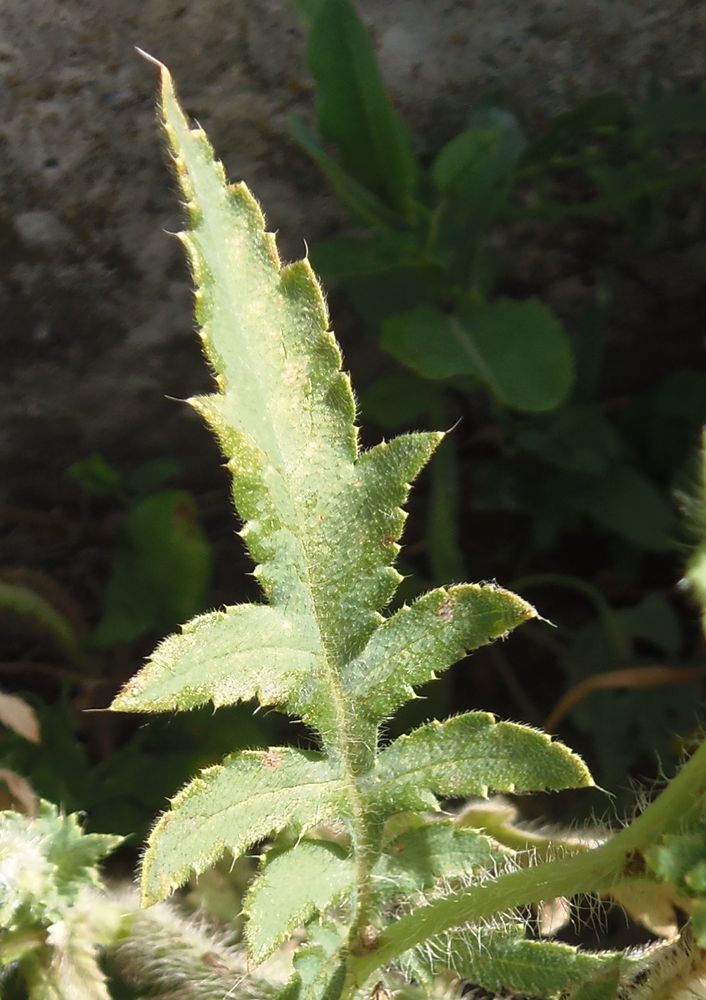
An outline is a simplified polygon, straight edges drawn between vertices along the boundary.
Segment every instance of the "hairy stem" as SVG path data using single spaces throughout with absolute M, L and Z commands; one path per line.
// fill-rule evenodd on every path
M 449 896 L 410 914 L 391 926 L 381 937 L 379 947 L 368 955 L 350 957 L 351 979 L 360 986 L 380 967 L 389 963 L 408 950 L 437 935 L 467 923 L 476 923 L 506 910 L 559 897 L 591 892 L 600 892 L 634 880 L 628 875 L 632 863 L 641 851 L 667 833 L 680 829 L 703 808 L 703 796 L 706 791 L 706 743 L 702 745 L 652 804 L 631 824 L 601 846 L 589 851 L 518 871 Z

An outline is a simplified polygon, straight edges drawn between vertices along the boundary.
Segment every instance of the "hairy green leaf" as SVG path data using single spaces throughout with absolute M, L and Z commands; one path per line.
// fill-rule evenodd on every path
M 504 635 L 521 623 L 537 616 L 534 608 L 515 595 L 494 585 L 465 584 L 431 591 L 411 605 L 400 609 L 375 632 L 360 656 L 349 665 L 344 681 L 346 694 L 357 700 L 358 709 L 378 722 L 414 696 L 414 688 L 431 680 L 471 651 Z
M 201 873 L 228 849 L 236 856 L 283 829 L 296 838 L 325 821 L 344 822 L 351 857 L 336 857 L 336 850 L 305 843 L 269 861 L 249 896 L 253 953 L 262 956 L 303 920 L 311 936 L 292 988 L 300 997 L 338 997 L 345 963 L 338 930 L 325 942 L 317 940 L 310 918 L 340 897 L 349 902 L 353 925 L 349 945 L 353 952 L 389 894 L 426 887 L 436 878 L 461 876 L 487 858 L 487 842 L 475 831 L 408 832 L 384 851 L 383 822 L 396 810 L 437 808 L 436 796 L 484 794 L 487 788 L 558 788 L 590 782 L 584 767 L 568 751 L 541 735 L 478 713 L 423 729 L 377 754 L 379 722 L 454 660 L 536 615 L 528 604 L 495 586 L 463 585 L 435 591 L 386 620 L 380 614 L 402 579 L 394 566 L 406 515 L 403 509 L 411 484 L 444 436 L 437 433 L 406 434 L 363 452 L 358 447 L 354 400 L 316 280 L 307 260 L 282 267 L 258 206 L 244 185 L 229 186 L 203 131 L 191 129 L 178 104 L 168 72 L 162 67 L 161 111 L 192 228 L 179 236 L 188 253 L 196 286 L 196 313 L 205 353 L 215 373 L 217 392 L 190 400 L 216 433 L 233 477 L 233 496 L 244 525 L 242 532 L 267 603 L 233 607 L 200 617 L 160 645 L 149 663 L 113 702 L 115 710 L 161 711 L 254 698 L 302 718 L 321 740 L 321 753 L 282 749 L 234 754 L 184 787 L 152 832 L 142 866 L 142 895 L 146 904 L 161 900 L 192 873 Z M 311 872 L 309 890 L 300 892 L 305 871 Z M 296 873 L 297 897 L 287 883 Z
M 607 968 L 579 983 L 570 995 L 569 1000 L 618 1000 L 619 996 L 618 990 L 620 983 L 620 969 L 617 963 L 612 966 L 609 963 Z
M 315 913 L 322 912 L 351 893 L 356 871 L 345 850 L 333 844 L 320 841 L 304 841 L 291 849 L 268 860 L 245 900 L 244 911 L 247 917 L 246 936 L 250 956 L 256 964 L 265 958 L 298 927 L 306 924 Z
M 93 633 L 93 641 L 100 646 L 128 643 L 151 629 L 162 634 L 204 607 L 211 580 L 212 564 L 210 547 L 198 521 L 195 501 L 191 495 L 182 491 L 161 491 L 132 502 L 129 506 L 114 558 L 104 598 L 104 612 Z
M 459 828 L 453 821 L 444 820 L 430 822 L 401 834 L 386 846 L 373 875 L 377 891 L 383 898 L 399 898 L 429 889 L 440 879 L 452 879 L 473 874 L 491 868 L 502 853 L 490 839 L 474 830 Z
M 290 983 L 285 997 L 300 1000 L 338 1000 L 345 975 L 345 966 L 341 956 L 342 941 L 338 929 L 327 923 L 309 927 L 308 942 L 294 955 L 294 963 L 297 974 L 294 983 Z
M 151 834 L 142 872 L 143 898 L 148 905 L 166 897 L 185 880 L 191 872 L 200 873 L 216 862 L 226 850 L 238 855 L 263 838 L 288 826 L 303 831 L 329 818 L 346 813 L 345 785 L 340 772 L 318 755 L 289 748 L 272 748 L 266 752 L 246 751 L 227 758 L 222 765 L 206 769 L 174 798 L 171 811 L 163 815 Z
M 32 818 L 10 810 L 0 812 L 0 925 L 11 928 L 16 915 L 24 911 L 34 914 L 33 919 L 48 923 L 60 919 L 65 911 L 73 905 L 81 889 L 99 884 L 96 867 L 99 861 L 119 845 L 123 838 L 104 834 L 84 834 L 76 814 L 64 815 L 53 804 L 41 801 L 37 817 Z
M 263 1000 L 275 995 L 288 973 L 287 967 L 280 969 L 271 966 L 260 975 L 247 975 L 247 958 L 244 950 L 224 924 L 220 927 L 212 922 L 217 915 L 207 907 L 199 907 L 197 920 L 188 918 L 176 907 L 167 904 L 141 909 L 123 892 L 112 904 L 125 914 L 125 903 L 132 904 L 128 919 L 123 925 L 116 946 L 110 949 L 110 969 L 117 974 L 112 981 L 118 979 L 131 987 L 128 998 L 158 997 L 164 1000 Z
M 379 755 L 375 794 L 388 801 L 405 802 L 408 808 L 423 808 L 429 804 L 428 791 L 444 799 L 475 795 L 486 796 L 489 790 L 511 792 L 545 791 L 592 785 L 590 775 L 582 761 L 564 746 L 540 731 L 508 722 L 497 722 L 489 713 L 473 712 L 441 722 L 435 720 L 411 733 L 400 737 Z
M 260 787 L 259 809 L 242 810 L 257 782 L 248 783 L 256 757 L 232 758 L 182 791 L 153 833 L 145 859 L 143 881 L 146 898 L 155 899 L 174 888 L 190 869 L 201 870 L 228 847 L 238 852 L 286 823 L 288 808 L 302 823 L 311 816 L 328 816 L 331 807 L 318 802 L 320 786 L 337 782 L 337 811 L 346 814 L 339 784 L 344 780 L 352 793 L 353 744 L 365 758 L 374 738 L 365 720 L 347 712 L 340 683 L 346 662 L 362 648 L 379 622 L 379 609 L 390 599 L 401 577 L 391 566 L 406 517 L 401 508 L 412 482 L 441 439 L 441 434 L 409 434 L 359 454 L 350 383 L 340 370 L 340 353 L 328 326 L 324 300 L 307 261 L 280 268 L 273 237 L 265 232 L 262 214 L 244 185 L 229 187 L 202 131 L 191 131 L 176 100 L 168 72 L 162 71 L 162 112 L 194 230 L 182 235 L 197 283 L 196 308 L 204 349 L 216 373 L 219 393 L 191 401 L 215 430 L 234 476 L 233 495 L 245 525 L 242 534 L 257 564 L 256 574 L 271 605 L 269 644 L 277 632 L 297 638 L 262 653 L 258 683 L 255 658 L 237 657 L 230 669 L 241 674 L 229 687 L 218 663 L 230 626 L 234 651 L 253 648 L 268 612 L 260 608 L 207 619 L 207 634 L 196 626 L 197 646 L 212 645 L 203 661 L 190 655 L 188 632 L 169 641 L 114 706 L 139 710 L 262 694 L 288 707 L 319 731 L 338 762 L 334 777 L 322 762 L 316 777 L 307 773 L 299 790 L 295 767 L 274 771 L 279 778 Z M 284 780 L 291 795 L 266 795 Z M 238 627 L 250 619 L 250 638 Z M 297 656 L 313 669 L 298 671 Z M 229 821 L 238 812 L 240 824 Z
M 450 966 L 467 981 L 490 990 L 509 990 L 533 997 L 555 998 L 599 975 L 617 976 L 622 957 L 617 953 L 587 954 L 567 945 L 548 941 L 526 940 L 520 932 L 486 934 L 482 946 L 478 948 L 472 940 L 454 942 L 451 947 Z
M 254 962 L 262 961 L 299 926 L 304 925 L 317 913 L 323 913 L 332 906 L 349 899 L 354 889 L 355 871 L 352 859 L 346 850 L 332 843 L 320 841 L 305 841 L 268 859 L 259 878 L 252 884 L 243 908 L 247 917 L 246 932 L 249 954 Z M 408 830 L 391 841 L 386 847 L 374 869 L 372 877 L 376 893 L 383 900 L 402 898 L 431 887 L 438 879 L 456 877 L 491 867 L 499 853 L 491 840 L 474 830 L 465 830 L 448 821 L 427 822 L 420 818 L 422 825 Z
M 390 566 L 405 519 L 400 508 L 409 486 L 440 440 L 439 434 L 407 435 L 359 456 L 353 420 L 355 409 L 348 379 L 340 371 L 340 353 L 327 327 L 326 306 L 307 261 L 280 268 L 273 237 L 265 232 L 261 211 L 243 185 L 229 188 L 202 132 L 189 130 L 165 70 L 162 95 L 167 134 L 175 153 L 180 181 L 189 201 L 193 232 L 183 235 L 198 287 L 196 298 L 204 348 L 217 374 L 219 394 L 191 401 L 215 429 L 233 471 L 235 503 L 246 522 L 243 535 L 258 566 L 255 572 L 270 602 L 286 614 L 307 619 L 317 636 L 326 678 L 314 724 L 325 733 L 341 729 L 336 690 L 340 664 L 365 642 L 377 623 L 377 611 L 393 594 L 400 576 Z
M 52 804 L 42 801 L 34 818 L 8 810 L 0 813 L 0 969 L 10 967 L 17 961 L 32 1000 L 109 1000 L 104 974 L 99 963 L 100 919 L 95 916 L 95 888 L 100 887 L 97 863 L 122 842 L 122 837 L 83 833 L 76 815 L 64 815 Z
M 53 947 L 50 954 L 31 955 L 23 964 L 28 988 L 29 1000 L 111 1000 L 106 977 L 99 962 L 99 949 L 93 937 L 93 929 L 85 913 L 67 913 L 66 919 L 54 924 L 50 930 L 50 939 Z
M 293 714 L 306 714 L 306 691 L 321 674 L 323 665 L 317 635 L 307 618 L 284 614 L 279 608 L 252 604 L 235 606 L 199 617 L 183 627 L 181 634 L 168 637 L 157 647 L 146 667 L 125 686 L 112 704 L 115 710 L 147 712 L 194 708 L 210 701 L 217 707 L 255 698 L 263 705 L 281 704 Z
M 668 834 L 645 851 L 645 859 L 650 870 L 664 884 L 666 889 L 674 892 L 682 910 L 691 914 L 693 931 L 700 948 L 706 944 L 706 829 L 701 825 L 691 831 L 679 834 Z
M 333 157 L 329 155 L 309 128 L 296 115 L 289 118 L 289 130 L 292 136 L 317 165 L 333 190 L 359 221 L 375 229 L 385 229 L 394 227 L 398 221 L 396 215 L 378 198 L 344 170 Z

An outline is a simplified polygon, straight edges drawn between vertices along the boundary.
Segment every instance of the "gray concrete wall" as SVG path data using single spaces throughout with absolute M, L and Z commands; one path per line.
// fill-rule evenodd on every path
M 0 415 L 0 492 L 38 504 L 54 488 L 63 467 L 95 448 L 114 459 L 129 455 L 131 461 L 190 449 L 198 467 L 205 437 L 187 410 L 164 398 L 184 396 L 207 385 L 190 330 L 189 290 L 177 247 L 163 233 L 178 226 L 178 213 L 153 117 L 154 72 L 133 53 L 137 43 L 170 65 L 186 107 L 207 129 L 234 180 L 244 177 L 264 204 L 271 226 L 280 231 L 284 256 L 301 255 L 304 236 L 311 240 L 334 227 L 341 215 L 316 172 L 286 136 L 286 117 L 293 111 L 309 113 L 313 97 L 303 57 L 303 32 L 285 0 L 3 0 L 0 9 L 0 304 L 2 319 Z M 650 75 L 684 88 L 703 78 L 706 3 L 683 0 L 497 0 L 360 0 L 360 10 L 373 33 L 390 90 L 410 123 L 432 146 L 452 134 L 479 95 L 500 86 L 526 121 L 536 123 L 584 95 L 614 87 L 632 95 L 641 92 Z

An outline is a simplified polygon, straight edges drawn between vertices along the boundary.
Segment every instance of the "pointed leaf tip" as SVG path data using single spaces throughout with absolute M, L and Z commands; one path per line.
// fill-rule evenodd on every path
M 169 73 L 167 67 L 158 59 L 139 46 L 135 45 L 134 47 L 136 52 L 146 61 L 159 69 L 160 73 Z
M 486 797 L 489 791 L 515 793 L 550 791 L 593 786 L 593 780 L 584 762 L 565 746 L 542 732 L 527 726 L 506 722 L 497 722 L 493 716 L 484 712 L 471 712 L 440 722 L 434 721 L 400 737 L 381 753 L 379 759 L 379 794 L 388 799 L 395 799 L 409 808 L 422 808 L 427 790 L 442 799 L 476 796 Z
M 399 610 L 382 624 L 358 658 L 349 665 L 345 679 L 347 691 L 370 717 L 378 721 L 392 713 L 413 695 L 414 687 L 426 683 L 474 650 L 506 635 L 520 624 L 537 616 L 535 609 L 516 594 L 493 585 L 462 584 L 434 590 Z

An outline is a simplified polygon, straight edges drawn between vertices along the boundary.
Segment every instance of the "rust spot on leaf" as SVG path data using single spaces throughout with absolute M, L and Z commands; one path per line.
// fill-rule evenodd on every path
M 275 770 L 281 766 L 284 756 L 282 752 L 276 749 L 270 749 L 263 754 L 261 761 L 262 766 L 269 769 Z
M 437 610 L 437 614 L 441 621 L 448 624 L 453 620 L 453 601 L 448 597 L 439 607 Z
M 359 948 L 362 953 L 369 953 L 377 949 L 380 938 L 379 931 L 372 925 L 367 925 L 360 930 L 359 937 Z

